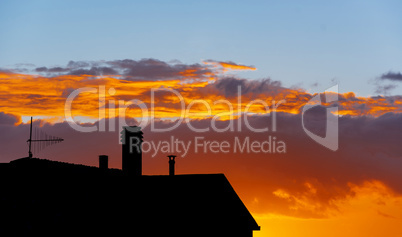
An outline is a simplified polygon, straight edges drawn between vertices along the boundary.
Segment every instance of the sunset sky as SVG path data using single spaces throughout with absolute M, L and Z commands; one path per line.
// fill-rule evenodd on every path
M 145 175 L 168 174 L 168 155 L 175 153 L 177 174 L 206 173 L 224 173 L 261 228 L 254 236 L 314 237 L 319 236 L 402 236 L 402 40 L 402 2 L 395 1 L 206 1 L 1 1 L 0 10 L 0 163 L 28 156 L 29 119 L 33 115 L 36 131 L 63 138 L 63 142 L 34 153 L 38 158 L 97 166 L 99 154 L 109 155 L 111 168 L 121 168 L 120 124 L 141 125 L 147 142 L 143 157 L 143 171 Z M 338 122 L 334 149 L 313 139 L 306 130 L 321 137 L 328 135 L 329 120 Z M 258 144 L 270 141 L 269 152 L 266 147 L 241 149 L 248 142 Z M 158 132 L 154 129 L 173 128 L 169 131 Z M 177 140 L 177 146 L 162 146 Z M 307 110 L 306 106 L 319 105 Z

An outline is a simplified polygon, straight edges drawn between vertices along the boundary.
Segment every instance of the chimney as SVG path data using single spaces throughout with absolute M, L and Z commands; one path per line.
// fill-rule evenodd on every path
M 168 156 L 169 160 L 169 176 L 174 176 L 175 174 L 175 160 L 176 156 L 174 155 L 170 155 Z
M 122 154 L 122 169 L 125 174 L 132 176 L 142 176 L 142 148 L 141 148 L 143 140 L 143 134 L 140 127 L 134 126 L 124 126 L 121 132 Z
M 109 169 L 108 168 L 108 156 L 106 155 L 99 155 L 99 168 L 105 170 Z

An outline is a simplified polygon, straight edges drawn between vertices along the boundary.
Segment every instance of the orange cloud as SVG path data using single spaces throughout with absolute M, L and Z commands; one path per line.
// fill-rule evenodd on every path
M 241 81 L 234 79 L 227 83 L 222 79 L 213 79 L 189 80 L 175 79 L 159 81 L 135 81 L 120 79 L 120 76 L 65 75 L 50 77 L 35 75 L 0 72 L 0 105 L 3 112 L 20 116 L 32 116 L 64 117 L 64 108 L 67 96 L 73 91 L 80 88 L 89 87 L 94 88 L 98 93 L 82 93 L 74 99 L 72 106 L 72 112 L 74 116 L 88 117 L 93 119 L 99 117 L 99 109 L 104 109 L 107 117 L 111 103 L 114 103 L 115 110 L 112 114 L 119 115 L 118 100 L 128 101 L 136 98 L 144 103 L 150 110 L 152 105 L 155 109 L 153 116 L 160 118 L 173 118 L 182 115 L 184 111 L 179 102 L 183 100 L 186 108 L 193 103 L 186 116 L 190 118 L 200 119 L 216 115 L 225 120 L 244 112 L 255 114 L 266 114 L 274 110 L 287 113 L 298 114 L 302 108 L 314 95 L 301 91 L 281 87 L 273 82 Z M 352 93 L 339 94 L 339 101 L 335 102 L 339 105 L 339 115 L 360 116 L 364 115 L 379 116 L 389 112 L 402 113 L 402 98 L 396 97 L 357 97 Z M 142 117 L 149 117 L 152 113 L 141 114 L 138 108 L 132 106 L 126 112 L 126 116 Z M 99 99 L 99 88 L 105 87 L 105 103 L 100 104 Z M 206 113 L 207 108 L 198 103 L 198 99 L 204 101 L 210 108 L 210 113 Z M 165 88 L 176 90 L 182 98 L 171 92 L 159 90 Z M 186 69 L 183 73 L 191 78 L 196 75 Z M 151 91 L 159 88 L 153 101 L 151 99 Z M 241 97 L 237 98 L 237 85 L 242 88 Z M 218 78 L 218 74 L 209 76 L 211 78 Z M 111 88 L 114 93 L 108 93 Z M 323 103 L 324 107 L 331 105 Z M 279 101 L 283 102 L 277 105 Z
M 398 236 L 402 234 L 402 230 L 398 227 L 402 224 L 402 196 L 397 195 L 388 187 L 382 182 L 376 180 L 366 181 L 362 185 L 350 184 L 353 194 L 346 197 L 335 202 L 337 209 L 329 213 L 326 219 L 320 219 L 310 218 L 308 219 L 268 213 L 262 214 L 254 213 L 253 215 L 258 223 L 267 228 L 262 228 L 260 232 L 255 232 L 254 236 L 258 237 L 267 236 L 290 236 L 301 237 L 308 236 L 312 237 L 325 235 L 332 237 L 345 236 L 349 237 L 358 236 Z M 304 206 L 304 197 L 296 197 L 303 200 L 298 204 L 304 208 L 309 208 L 310 205 L 315 206 L 314 200 L 308 201 L 310 204 Z M 290 199 L 292 194 L 284 194 L 279 191 L 277 193 L 280 198 Z
M 238 70 L 256 70 L 256 68 L 251 66 L 240 65 L 232 63 L 221 62 L 217 62 L 225 69 Z
M 218 66 L 222 67 L 223 72 L 225 72 L 231 70 L 257 70 L 257 68 L 252 66 L 248 66 L 234 63 L 235 62 L 224 62 L 218 61 L 208 60 L 203 62 L 205 63 L 203 64 L 212 65 L 215 67 L 219 67 Z

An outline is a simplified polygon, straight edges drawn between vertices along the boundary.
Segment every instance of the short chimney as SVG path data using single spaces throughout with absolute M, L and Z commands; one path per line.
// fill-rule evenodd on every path
M 104 169 L 104 170 L 108 169 L 108 156 L 106 155 L 99 155 L 99 167 L 100 169 Z
M 170 155 L 168 156 L 169 160 L 169 176 L 174 176 L 175 174 L 175 160 L 176 156 L 174 155 Z

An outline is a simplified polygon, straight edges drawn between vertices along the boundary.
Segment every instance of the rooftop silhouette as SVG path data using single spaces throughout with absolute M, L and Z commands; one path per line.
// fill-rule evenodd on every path
M 254 229 L 259 231 L 259 227 L 224 175 L 218 174 L 174 175 L 174 162 L 169 163 L 169 175 L 143 176 L 139 170 L 141 152 L 134 154 L 124 152 L 127 142 L 123 147 L 123 158 L 129 166 L 124 169 L 108 169 L 108 157 L 104 155 L 99 156 L 100 167 L 95 167 L 27 157 L 0 164 L 1 191 L 0 236 L 94 236 L 100 234 L 114 236 L 228 236 L 251 237 Z M 127 132 L 128 126 L 123 129 L 123 138 L 136 136 L 142 139 L 142 132 L 137 128 L 137 132 Z

